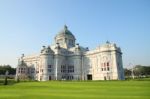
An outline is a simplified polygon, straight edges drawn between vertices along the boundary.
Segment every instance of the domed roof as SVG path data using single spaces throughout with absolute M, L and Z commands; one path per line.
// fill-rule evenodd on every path
M 54 53 L 50 47 L 51 46 L 46 47 L 44 45 L 42 51 L 41 49 L 41 54 L 53 54 Z
M 21 60 L 18 64 L 18 66 L 23 67 L 23 66 L 27 66 L 27 64 L 23 61 L 25 60 Z
M 75 38 L 73 34 L 71 34 L 73 33 L 69 31 L 67 26 L 65 25 L 64 24 L 64 28 L 59 32 L 58 33 L 56 36 L 69 35 L 74 37 Z

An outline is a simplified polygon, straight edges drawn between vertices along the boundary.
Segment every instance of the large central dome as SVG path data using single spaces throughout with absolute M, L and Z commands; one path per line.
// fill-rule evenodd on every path
M 73 37 L 74 38 L 76 37 L 71 33 L 73 32 L 69 31 L 67 26 L 65 24 L 64 27 L 61 31 L 57 32 L 59 33 L 55 36 L 57 37 L 60 36 L 69 35 Z
M 76 40 L 74 35 L 69 31 L 67 26 L 65 25 L 64 24 L 64 28 L 59 32 L 58 33 L 55 37 L 55 42 L 60 44 L 61 47 L 68 48 L 76 46 L 75 45 L 75 40 Z

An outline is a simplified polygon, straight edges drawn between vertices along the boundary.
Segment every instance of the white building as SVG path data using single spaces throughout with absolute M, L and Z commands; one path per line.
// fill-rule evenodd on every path
M 23 57 L 19 58 L 18 65 L 16 73 L 16 77 L 18 77 L 21 79 L 29 78 L 40 81 L 55 80 L 123 80 L 124 78 L 124 74 L 122 62 L 122 53 L 119 47 L 115 46 L 117 45 L 112 43 L 106 42 L 106 44 L 99 46 L 95 49 L 89 51 L 89 49 L 83 47 L 78 44 L 74 44 L 76 43 L 76 39 L 74 35 L 68 30 L 67 26 L 64 26 L 64 29 L 58 33 L 55 37 L 55 44 L 47 47 L 43 46 L 42 50 L 41 51 L 38 55 L 27 56 L 23 55 L 21 56 Z

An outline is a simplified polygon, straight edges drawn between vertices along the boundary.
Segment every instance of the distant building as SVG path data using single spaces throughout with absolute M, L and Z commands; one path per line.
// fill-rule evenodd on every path
M 107 41 L 106 44 L 99 46 L 95 49 L 94 50 L 90 50 L 87 48 L 85 48 L 76 43 L 76 39 L 74 35 L 68 30 L 67 26 L 64 26 L 63 30 L 60 31 L 55 37 L 55 44 L 47 47 L 45 46 L 44 45 L 41 51 L 38 55 L 27 56 L 23 55 L 22 56 L 19 60 L 16 73 L 16 77 L 19 77 L 20 79 L 29 78 L 40 81 L 57 80 L 123 80 L 124 78 L 124 74 L 122 62 L 122 53 L 119 47 L 116 46 L 116 44 L 113 44 Z

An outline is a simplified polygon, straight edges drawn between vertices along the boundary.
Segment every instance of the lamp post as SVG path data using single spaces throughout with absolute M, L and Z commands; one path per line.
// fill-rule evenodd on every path
M 133 79 L 135 78 L 134 75 L 134 66 L 130 63 L 129 62 L 129 66 L 131 66 L 131 75 Z
M 132 66 L 132 78 L 134 79 L 135 78 L 134 75 L 134 66 Z
M 17 73 L 16 78 L 16 82 L 19 82 L 19 77 Z
M 4 85 L 7 85 L 8 84 L 7 77 L 9 73 L 7 70 L 5 73 L 5 78 Z
M 107 80 L 109 80 L 109 73 L 107 71 Z

